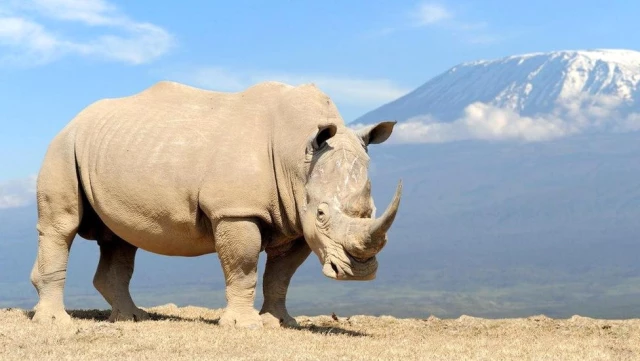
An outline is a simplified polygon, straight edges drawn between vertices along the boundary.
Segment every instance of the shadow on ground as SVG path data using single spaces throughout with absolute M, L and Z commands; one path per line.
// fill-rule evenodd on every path
M 361 332 L 342 328 L 325 324 L 321 326 L 312 324 L 302 325 L 292 329 L 325 335 L 345 335 L 355 337 L 370 337 L 371 335 Z M 67 310 L 71 317 L 75 319 L 99 322 L 108 322 L 111 311 L 106 310 L 89 309 L 91 310 Z M 153 312 L 149 312 L 150 319 L 142 322 L 165 321 L 192 322 L 200 322 L 213 325 L 218 325 L 219 318 L 213 319 L 209 319 L 201 317 L 197 318 L 187 318 L 173 315 L 169 315 Z M 34 315 L 34 311 L 25 311 L 28 318 L 32 319 Z
M 331 334 L 352 336 L 353 337 L 370 337 L 371 335 L 361 332 L 357 331 L 349 330 L 339 327 L 327 326 L 323 326 L 309 325 L 307 326 L 301 326 L 297 328 L 300 330 L 305 330 L 314 333 L 325 335 L 331 335 Z
M 93 309 L 91 310 L 67 310 L 70 316 L 75 319 L 86 320 L 100 322 L 108 322 L 111 311 L 107 310 L 101 310 Z M 219 318 L 214 320 L 202 318 L 185 318 L 178 316 L 161 314 L 153 312 L 149 312 L 150 320 L 147 321 L 180 321 L 193 322 L 197 321 L 209 324 L 218 325 Z M 35 311 L 27 311 L 25 312 L 29 320 L 33 318 Z

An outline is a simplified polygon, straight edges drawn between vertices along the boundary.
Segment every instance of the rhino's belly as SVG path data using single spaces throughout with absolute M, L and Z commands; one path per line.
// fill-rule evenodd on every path
M 208 236 L 200 235 L 193 231 L 188 229 L 184 224 L 163 223 L 159 223 L 151 219 L 147 219 L 142 215 L 134 215 L 130 214 L 129 217 L 133 216 L 137 223 L 132 224 L 130 219 L 123 219 L 115 215 L 99 215 L 108 228 L 121 238 L 139 248 L 153 253 L 171 256 L 197 256 L 215 252 L 215 244 L 213 238 Z
M 152 198 L 141 196 L 136 197 L 135 192 L 127 192 L 121 188 L 118 196 L 94 191 L 92 206 L 106 227 L 125 241 L 149 252 L 172 256 L 196 256 L 215 252 L 215 243 L 205 223 L 209 221 L 197 214 L 197 205 L 190 206 L 188 202 L 180 202 L 170 196 Z

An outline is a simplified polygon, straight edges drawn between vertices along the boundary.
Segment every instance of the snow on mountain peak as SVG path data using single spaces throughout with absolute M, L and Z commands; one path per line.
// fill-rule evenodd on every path
M 510 56 L 495 60 L 483 60 L 459 64 L 402 97 L 366 114 L 352 123 L 357 124 L 368 124 L 385 118 L 411 123 L 413 139 L 419 133 L 425 133 L 415 141 L 441 141 L 472 138 L 517 138 L 527 140 L 542 140 L 584 131 L 593 128 L 640 129 L 640 52 L 615 49 L 597 49 L 593 50 L 561 51 Z M 452 127 L 458 129 L 457 134 Z
M 588 58 L 594 61 L 598 60 L 618 64 L 637 67 L 640 66 L 640 52 L 626 49 L 594 49 L 590 50 L 575 50 L 555 51 L 546 53 L 540 52 L 509 56 L 495 60 L 481 60 L 460 64 L 463 65 L 474 65 L 508 61 L 513 60 L 523 61 L 525 59 L 536 57 L 547 57 L 551 59 L 555 59 L 560 58 L 566 60 L 570 60 L 579 57 L 583 57 Z

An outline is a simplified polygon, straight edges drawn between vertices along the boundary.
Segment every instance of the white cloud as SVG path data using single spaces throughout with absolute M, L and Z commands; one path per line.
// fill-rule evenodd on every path
M 450 123 L 427 121 L 419 118 L 411 119 L 404 123 L 399 124 L 397 128 L 396 141 L 404 143 L 425 142 L 436 143 L 470 139 L 491 140 L 501 140 L 506 139 L 530 141 L 538 141 L 554 139 L 571 133 L 576 130 L 568 124 L 554 117 L 531 117 L 521 116 L 511 110 L 497 108 L 493 106 L 481 103 L 475 103 L 466 108 L 463 117 Z
M 168 51 L 174 44 L 173 36 L 161 27 L 149 23 L 134 21 L 121 12 L 116 6 L 104 0 L 26 0 L 24 1 L 9 1 L 0 11 L 0 45 L 3 54 L 0 58 L 3 62 L 21 65 L 35 65 L 47 63 L 69 54 L 98 57 L 104 59 L 132 64 L 141 64 L 154 60 Z M 75 28 L 74 34 L 65 34 L 62 29 Z
M 248 86 L 249 81 L 240 74 L 236 74 L 222 67 L 202 67 L 191 70 L 187 73 L 180 74 L 180 73 L 173 74 L 173 77 L 177 78 L 182 81 L 198 86 L 218 91 L 239 91 Z
M 414 19 L 413 24 L 418 27 L 437 27 L 451 31 L 454 37 L 470 44 L 479 44 L 483 45 L 488 44 L 495 43 L 503 39 L 503 37 L 490 33 L 488 29 L 488 23 L 484 21 L 472 21 L 465 19 L 457 12 L 441 3 L 426 2 L 421 4 L 411 12 L 410 16 Z
M 117 25 L 129 22 L 118 10 L 114 5 L 102 0 L 33 0 L 30 2 L 32 8 L 46 16 L 59 20 L 78 21 L 88 25 L 96 26 L 97 25 Z M 29 7 L 29 3 L 25 6 Z
M 453 13 L 448 9 L 441 4 L 429 3 L 424 3 L 419 6 L 416 15 L 419 25 L 425 26 L 430 25 L 446 20 L 453 18 Z
M 393 100 L 409 92 L 409 88 L 401 87 L 386 79 L 367 79 L 317 74 L 292 74 L 277 72 L 231 71 L 222 67 L 203 67 L 184 73 L 174 73 L 173 77 L 180 81 L 209 89 L 223 91 L 240 91 L 256 83 L 264 81 L 278 81 L 294 85 L 298 85 L 306 83 L 314 83 L 335 100 L 352 105 L 373 106 Z
M 307 83 L 314 83 L 333 98 L 342 100 L 346 103 L 360 105 L 374 105 L 391 101 L 396 99 L 408 93 L 411 89 L 398 86 L 389 80 L 385 79 L 364 79 L 348 77 L 317 75 L 273 74 L 275 75 L 263 76 L 254 79 L 259 81 L 270 80 L 275 80 L 284 82 L 295 85 Z
M 618 124 L 614 127 L 614 131 L 624 132 L 631 131 L 640 131 L 640 113 L 634 113 L 626 117 Z
M 32 203 L 35 201 L 36 181 L 36 175 L 22 179 L 17 179 L 0 182 L 0 209 L 12 208 L 24 206 Z
M 24 57 L 32 57 L 34 62 L 39 63 L 47 62 L 57 55 L 61 45 L 57 39 L 46 31 L 41 25 L 19 17 L 0 17 L 0 47 L 5 47 L 14 51 L 0 57 L 0 59 L 20 61 Z
M 412 118 L 398 124 L 390 141 L 397 143 L 439 143 L 463 140 L 518 141 L 530 142 L 551 140 L 576 134 L 594 132 L 628 132 L 640 130 L 640 113 L 622 114 L 618 111 L 620 103 L 620 99 L 604 96 L 582 96 L 577 98 L 562 100 L 551 113 L 534 116 L 523 116 L 512 110 L 500 108 L 484 103 L 473 103 L 465 108 L 463 116 L 451 122 L 442 122 L 428 115 Z M 357 124 L 350 127 L 357 129 L 365 125 Z

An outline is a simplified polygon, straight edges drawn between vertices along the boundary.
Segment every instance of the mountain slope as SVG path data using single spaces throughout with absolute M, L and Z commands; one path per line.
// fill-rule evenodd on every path
M 429 115 L 439 121 L 450 122 L 462 116 L 464 109 L 472 103 L 481 102 L 498 108 L 511 110 L 523 116 L 552 113 L 559 107 L 572 110 L 596 107 L 614 108 L 623 115 L 640 111 L 640 52 L 628 50 L 592 50 L 588 51 L 563 51 L 512 56 L 492 61 L 479 61 L 461 64 L 434 78 L 408 94 L 376 109 L 355 120 L 353 124 L 363 124 L 376 122 L 382 119 L 405 121 L 411 118 Z

